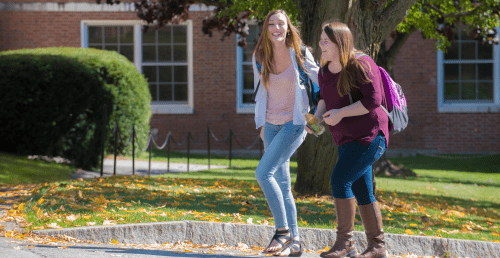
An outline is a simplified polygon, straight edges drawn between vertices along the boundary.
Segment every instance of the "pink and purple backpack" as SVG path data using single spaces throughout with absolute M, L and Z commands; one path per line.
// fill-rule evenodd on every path
M 382 105 L 380 106 L 387 114 L 390 120 L 389 125 L 389 130 L 392 134 L 399 133 L 407 127 L 408 123 L 407 104 L 405 96 L 400 85 L 393 80 L 386 71 L 385 69 L 379 66 L 379 69 L 381 76 L 387 101 L 387 108 Z M 365 54 L 356 55 L 356 59 L 362 56 L 368 56 Z M 352 104 L 352 98 L 349 92 L 349 97 Z

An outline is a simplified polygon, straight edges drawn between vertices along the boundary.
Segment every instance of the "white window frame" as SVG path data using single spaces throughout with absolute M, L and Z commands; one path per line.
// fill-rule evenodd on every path
M 438 87 L 437 86 L 438 94 L 438 112 L 443 113 L 481 113 L 500 112 L 500 45 L 493 45 L 493 102 L 487 103 L 476 102 L 466 103 L 445 103 L 444 98 L 444 64 L 456 63 L 458 62 L 452 60 L 448 61 L 445 61 L 443 52 L 440 49 L 437 54 L 437 65 Z M 470 63 L 481 63 L 474 60 Z M 500 31 L 500 27 L 498 27 L 496 31 Z M 467 61 L 462 61 L 462 63 L 467 63 Z
M 243 103 L 243 65 L 252 65 L 252 62 L 243 62 L 243 48 L 238 46 L 238 41 L 240 40 L 240 36 L 237 34 L 235 43 L 236 47 L 236 84 L 237 88 L 236 93 L 236 110 L 238 114 L 255 114 L 255 104 Z M 257 25 L 257 22 L 249 22 L 248 26 L 249 25 Z
M 152 114 L 194 114 L 193 71 L 193 29 L 192 20 L 188 20 L 180 24 L 187 25 L 187 52 L 188 84 L 188 98 L 187 103 L 173 103 L 159 102 L 155 101 L 151 102 Z M 142 26 L 146 25 L 146 22 L 139 20 L 81 20 L 81 48 L 88 48 L 88 26 L 134 26 L 134 64 L 142 74 Z

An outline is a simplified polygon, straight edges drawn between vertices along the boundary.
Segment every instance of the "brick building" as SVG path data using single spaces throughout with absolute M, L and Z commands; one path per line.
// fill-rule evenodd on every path
M 171 25 L 157 31 L 153 29 L 145 33 L 141 31 L 142 21 L 136 18 L 133 3 L 123 3 L 112 6 L 95 4 L 93 0 L 76 2 L 64 0 L 58 2 L 22 0 L 12 0 L 8 2 L 0 2 L 0 51 L 25 48 L 50 47 L 90 47 L 117 51 L 127 57 L 148 79 L 153 100 L 151 106 L 153 113 L 151 128 L 157 133 L 158 144 L 162 143 L 170 130 L 176 141 L 181 142 L 190 131 L 195 140 L 201 139 L 209 125 L 216 137 L 223 139 L 231 128 L 238 142 L 245 147 L 253 144 L 258 134 L 253 118 L 253 105 L 249 101 L 253 88 L 251 61 L 252 44 L 243 49 L 238 47 L 235 34 L 221 41 L 221 36 L 215 32 L 213 38 L 203 34 L 201 28 L 203 19 L 211 14 L 208 7 L 196 5 L 191 7 L 188 21 L 180 25 Z M 447 54 L 437 51 L 433 41 L 423 39 L 419 32 L 414 33 L 400 51 L 394 66 L 395 80 L 401 84 L 408 101 L 410 123 L 407 129 L 399 134 L 391 136 L 390 150 L 422 150 L 452 153 L 500 152 L 500 46 L 483 46 L 472 40 L 466 30 L 459 30 L 459 39 L 454 43 Z M 259 28 L 251 25 L 249 42 L 255 42 Z M 206 138 L 200 143 L 191 143 L 192 149 L 206 149 Z M 219 144 L 212 140 L 212 149 L 227 149 L 227 143 Z M 235 142 L 232 148 L 241 148 Z

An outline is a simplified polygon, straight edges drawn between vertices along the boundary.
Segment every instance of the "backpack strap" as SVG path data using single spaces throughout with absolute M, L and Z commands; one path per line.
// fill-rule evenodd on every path
M 313 99 L 313 90 L 312 81 L 302 69 L 299 65 L 299 73 L 301 82 L 300 83 L 305 85 L 309 101 L 309 104 L 311 107 L 315 105 Z M 260 86 L 260 81 L 259 79 L 256 89 L 253 94 L 251 100 L 251 102 L 255 103 L 255 99 Z M 306 47 L 307 46 L 303 45 L 300 48 L 301 52 L 304 57 L 306 56 Z M 257 68 L 259 72 L 260 74 L 261 72 L 261 67 L 257 61 L 256 64 Z
M 357 53 L 359 54 L 355 54 L 356 59 L 360 59 L 359 58 L 364 56 L 368 56 L 367 54 L 363 53 Z M 387 109 L 382 105 L 379 106 L 385 111 L 385 113 L 389 116 L 387 117 L 391 118 L 391 116 Z M 350 103 L 353 104 L 353 100 L 350 92 L 350 89 L 348 93 L 349 97 Z M 385 88 L 383 86 L 383 88 L 385 92 Z

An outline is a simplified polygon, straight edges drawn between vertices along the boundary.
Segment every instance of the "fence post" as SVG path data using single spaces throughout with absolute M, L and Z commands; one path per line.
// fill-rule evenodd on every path
M 106 123 L 107 105 L 105 104 L 104 103 L 103 110 L 102 133 L 102 140 L 101 159 L 101 164 L 100 173 L 100 177 L 103 177 L 103 170 L 104 156 L 104 152 L 106 139 L 107 131 L 106 127 L 107 121 Z
M 207 146 L 208 150 L 207 148 L 208 158 L 208 169 L 210 169 L 210 129 L 207 125 L 207 144 L 208 148 Z
M 231 129 L 230 130 L 229 145 L 229 167 L 231 167 L 232 153 L 232 139 L 233 133 Z
M 259 139 L 260 151 L 260 158 L 262 158 L 263 154 L 263 144 L 262 137 L 261 139 L 259 135 Z
M 116 175 L 116 164 L 117 150 L 117 146 L 118 130 L 118 125 L 117 121 L 115 121 L 114 144 L 114 162 L 113 175 Z
M 169 134 L 167 134 L 167 160 L 168 158 L 167 167 L 167 171 L 169 174 L 170 170 L 170 140 L 169 138 L 171 137 L 169 132 Z
M 149 134 L 149 140 L 150 138 L 149 145 L 150 143 L 149 148 L 149 161 L 148 172 L 148 176 L 151 176 L 151 158 L 152 144 L 153 146 L 152 140 L 153 142 L 151 131 Z
M 133 159 L 132 168 L 132 174 L 135 175 L 135 126 L 133 123 L 132 128 L 132 153 L 133 151 L 132 156 L 132 161 Z
M 190 138 L 191 134 L 192 133 L 188 132 L 187 145 L 187 172 L 189 172 L 189 166 L 190 150 Z

